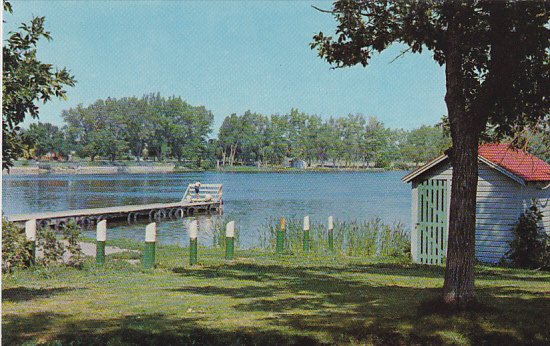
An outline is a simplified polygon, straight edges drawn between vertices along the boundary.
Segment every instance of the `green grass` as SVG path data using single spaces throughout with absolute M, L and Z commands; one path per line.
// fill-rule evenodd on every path
M 255 250 L 237 252 L 237 260 L 225 263 L 222 249 L 199 249 L 199 266 L 188 267 L 189 249 L 173 246 L 158 246 L 157 251 L 157 269 L 146 271 L 121 259 L 109 258 L 105 267 L 96 267 L 90 259 L 82 270 L 59 268 L 26 270 L 3 276 L 3 293 L 2 330 L 3 344 L 12 345 L 27 343 L 120 345 L 125 344 L 217 344 L 221 345 L 258 344 L 461 344 L 542 344 L 550 342 L 550 273 L 487 267 L 476 267 L 477 292 L 481 307 L 471 312 L 445 313 L 435 302 L 443 282 L 443 268 L 399 263 L 391 259 L 370 260 L 352 257 L 334 257 L 319 255 L 276 256 Z M 142 246 L 129 241 L 114 240 L 116 246 L 136 249 Z

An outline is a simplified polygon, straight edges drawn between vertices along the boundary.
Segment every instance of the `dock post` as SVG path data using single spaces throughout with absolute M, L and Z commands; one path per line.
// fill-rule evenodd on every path
M 191 266 L 197 264 L 198 242 L 197 240 L 198 236 L 198 221 L 196 220 L 192 220 L 189 226 L 190 248 L 190 255 L 189 262 Z
M 329 251 L 333 252 L 334 250 L 334 241 L 333 228 L 334 230 L 333 216 L 329 216 L 328 221 L 328 243 Z
M 285 218 L 281 218 L 280 221 L 280 227 L 276 232 L 276 253 L 278 254 L 282 254 L 284 247 L 285 224 Z
M 25 222 L 25 232 L 26 238 L 31 244 L 31 263 L 32 265 L 36 264 L 36 219 L 32 219 Z
M 234 256 L 235 238 L 235 223 L 236 222 L 232 221 L 227 223 L 226 228 L 226 260 L 233 260 Z
M 155 256 L 156 234 L 156 223 L 152 222 L 146 226 L 145 242 L 145 246 L 143 254 L 143 265 L 144 269 L 150 269 L 154 268 L 155 264 Z
M 105 255 L 106 233 L 106 220 L 101 220 L 103 221 L 98 222 L 96 228 L 96 263 L 99 265 L 103 265 L 105 262 Z
M 309 216 L 305 216 L 303 220 L 303 251 L 305 252 L 309 252 L 310 248 L 310 221 Z

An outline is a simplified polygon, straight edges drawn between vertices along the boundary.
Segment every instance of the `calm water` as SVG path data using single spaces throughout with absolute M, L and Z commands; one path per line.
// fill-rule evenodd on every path
M 286 174 L 268 173 L 227 173 L 205 172 L 203 173 L 103 175 L 73 175 L 3 176 L 2 207 L 4 214 L 26 213 L 112 206 L 177 201 L 181 198 L 188 183 L 197 181 L 223 184 L 224 198 L 224 215 L 236 221 L 240 232 L 240 246 L 247 247 L 257 245 L 259 241 L 259 230 L 269 217 L 301 217 L 308 214 L 313 222 L 325 222 L 329 214 L 341 220 L 368 219 L 378 217 L 387 223 L 399 222 L 410 225 L 410 187 L 399 180 L 406 172 L 364 173 L 290 173 Z M 186 222 L 166 220 L 158 224 L 158 238 L 161 243 L 187 244 Z M 131 225 L 121 224 L 109 228 L 109 237 L 125 237 L 142 241 L 144 237 L 144 224 Z M 199 217 L 200 233 L 199 241 L 207 245 L 211 239 L 212 217 Z M 94 231 L 87 231 L 85 235 L 94 236 Z

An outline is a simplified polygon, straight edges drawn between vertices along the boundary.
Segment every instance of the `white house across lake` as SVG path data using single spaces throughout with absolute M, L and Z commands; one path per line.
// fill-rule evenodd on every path
M 531 206 L 534 199 L 543 215 L 542 225 L 545 231 L 550 234 L 550 165 L 538 158 L 522 150 L 511 149 L 508 144 L 486 144 L 479 147 L 479 171 L 477 193 L 476 224 L 476 258 L 482 262 L 495 263 L 499 262 L 510 248 L 508 244 L 513 238 L 512 229 L 517 222 L 520 214 Z M 414 263 L 440 264 L 446 256 L 447 247 L 448 225 L 447 219 L 449 214 L 452 168 L 447 155 L 441 155 L 402 178 L 405 183 L 412 183 L 412 217 L 411 250 Z

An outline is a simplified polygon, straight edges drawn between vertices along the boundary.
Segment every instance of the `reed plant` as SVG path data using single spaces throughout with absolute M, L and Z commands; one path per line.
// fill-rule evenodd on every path
M 369 220 L 361 220 L 345 221 L 335 220 L 333 233 L 334 237 L 334 253 L 339 255 L 369 257 L 403 257 L 408 256 L 410 245 L 410 232 L 402 223 L 386 224 L 378 218 Z M 291 254 L 303 253 L 303 222 L 301 218 L 290 218 L 286 220 L 285 243 L 285 252 Z M 327 224 L 313 222 L 310 226 L 310 254 L 329 254 Z M 274 251 L 276 232 L 280 224 L 280 219 L 270 218 L 261 229 L 260 236 L 260 247 L 265 250 Z
M 223 215 L 216 217 L 212 218 L 213 223 L 212 232 L 212 246 L 215 248 L 225 248 L 226 236 L 226 228 L 228 222 L 236 220 L 229 215 Z M 239 223 L 240 222 L 236 221 L 235 232 L 235 246 L 239 245 Z

